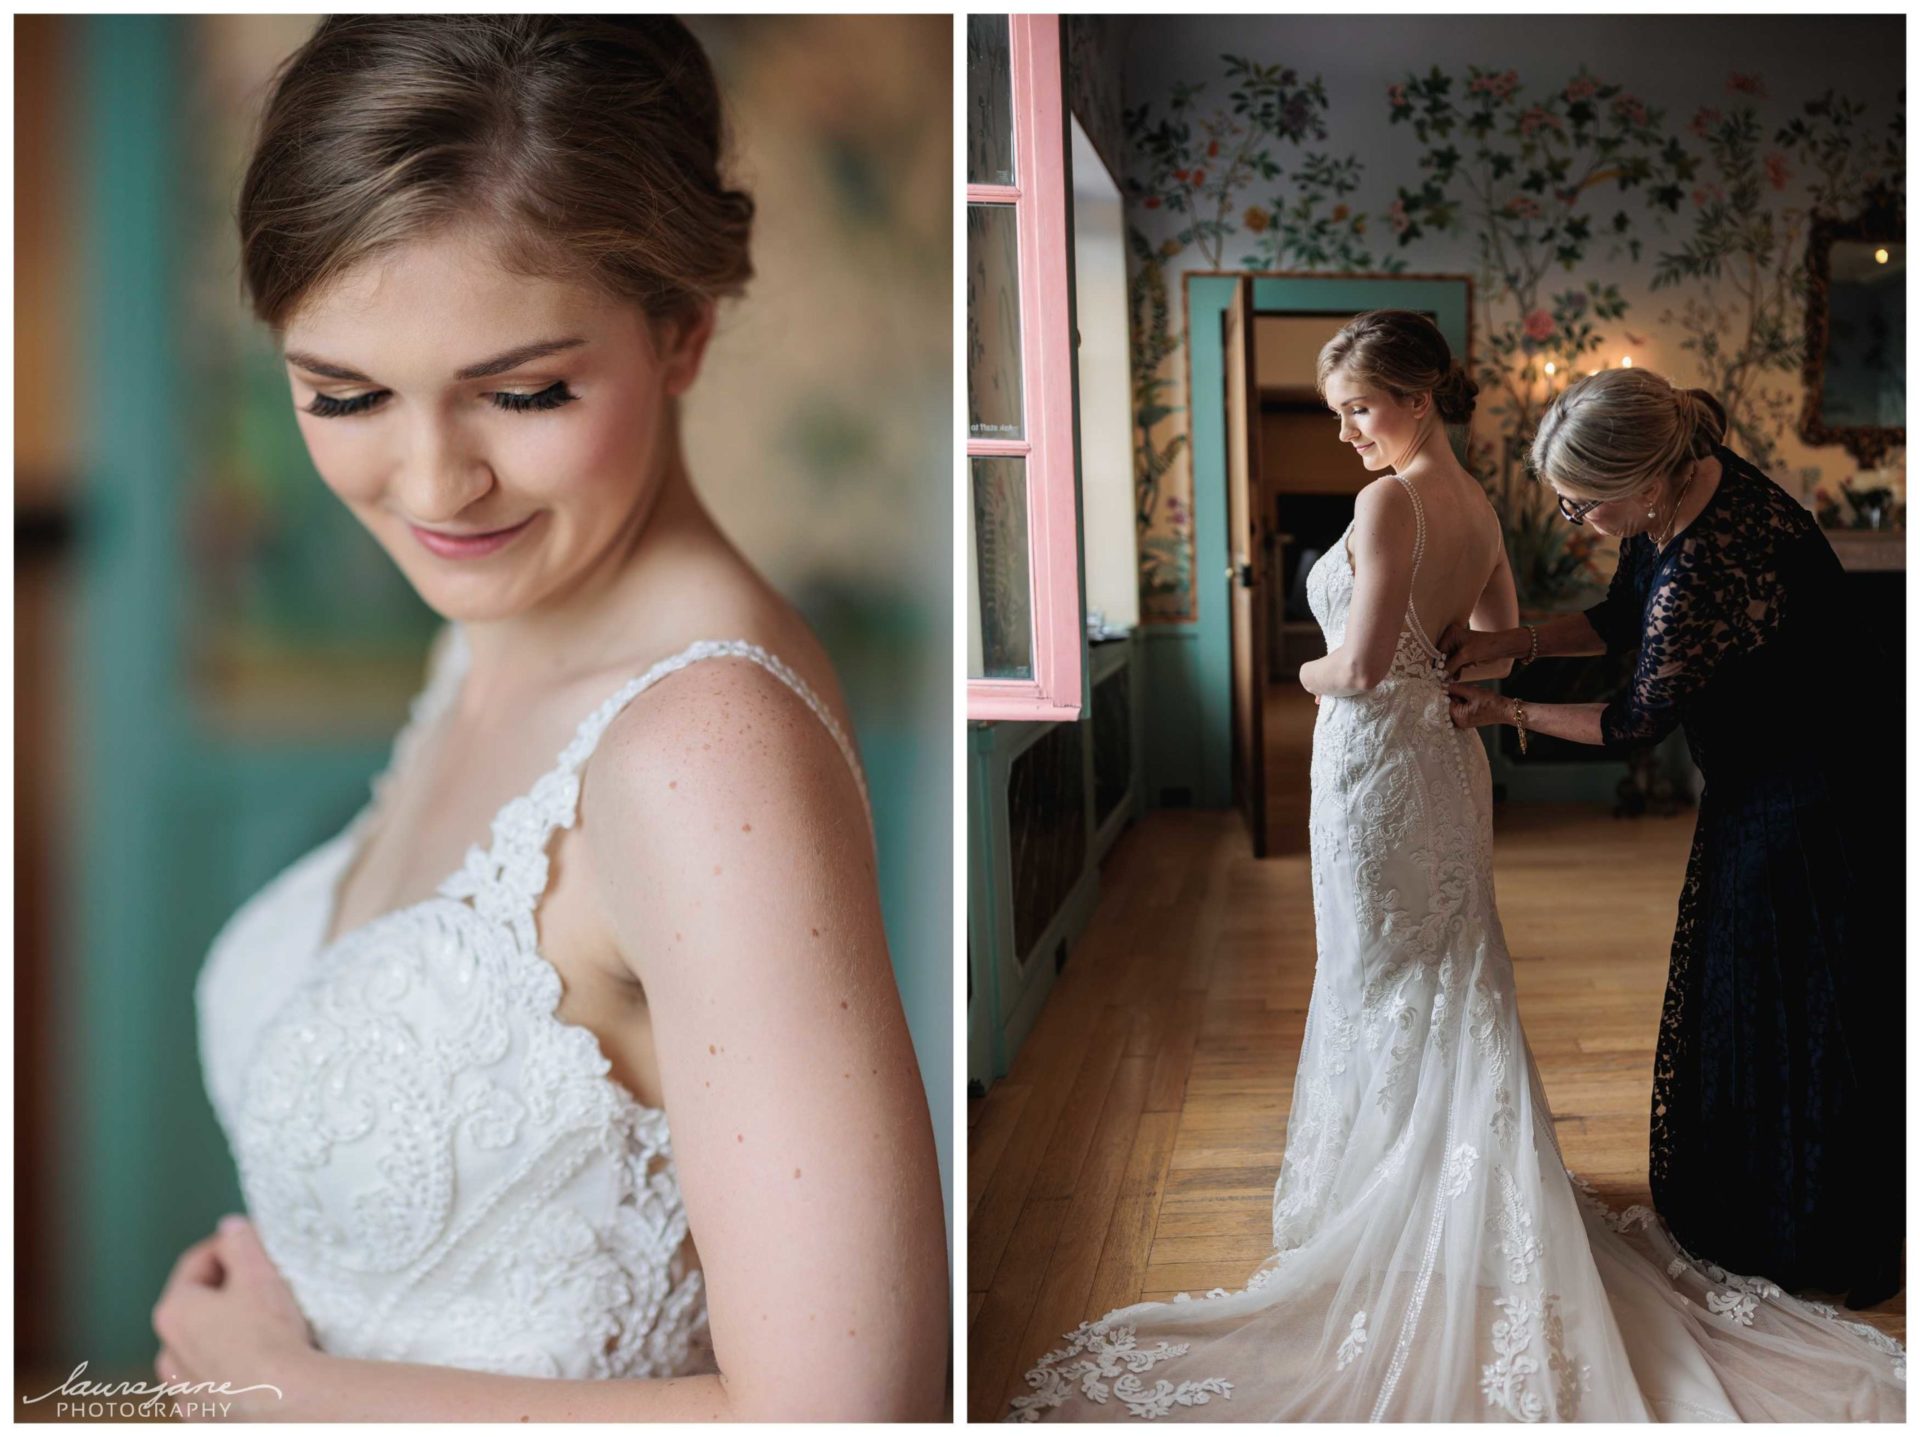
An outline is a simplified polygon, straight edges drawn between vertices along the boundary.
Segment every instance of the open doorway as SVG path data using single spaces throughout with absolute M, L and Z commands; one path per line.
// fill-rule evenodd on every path
M 1315 370 L 1319 349 L 1353 314 L 1259 314 L 1253 320 L 1260 466 L 1256 489 L 1262 514 L 1263 564 L 1272 579 L 1265 594 L 1267 647 L 1261 691 L 1266 752 L 1266 853 L 1302 853 L 1306 846 L 1309 760 L 1316 706 L 1297 681 L 1300 665 L 1325 653 L 1324 641 L 1306 601 L 1306 576 L 1318 559 L 1336 544 L 1352 514 L 1355 495 L 1372 477 L 1338 438 L 1338 426 L 1315 390 Z
M 1315 563 L 1338 542 L 1353 512 L 1354 497 L 1372 477 L 1339 440 L 1337 423 L 1316 392 L 1318 351 L 1347 320 L 1368 309 L 1402 306 L 1432 315 L 1460 356 L 1469 355 L 1469 282 L 1463 277 L 1340 276 L 1242 276 L 1222 308 L 1220 385 L 1225 409 L 1224 439 L 1232 697 L 1232 774 L 1235 802 L 1245 816 L 1255 856 L 1299 855 L 1305 852 L 1315 705 L 1298 683 L 1299 666 L 1327 651 L 1306 599 L 1306 578 Z

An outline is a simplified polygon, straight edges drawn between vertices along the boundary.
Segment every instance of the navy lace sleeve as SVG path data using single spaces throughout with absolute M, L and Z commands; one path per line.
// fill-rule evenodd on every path
M 1639 654 L 1631 687 L 1604 708 L 1601 724 L 1605 747 L 1616 754 L 1659 741 L 1680 722 L 1688 702 L 1728 660 L 1757 649 L 1780 625 L 1783 596 L 1779 570 L 1781 526 L 1769 512 L 1742 513 L 1738 505 L 1722 505 L 1718 516 L 1683 535 L 1676 551 L 1655 561 L 1639 630 Z
M 1640 641 L 1646 571 L 1645 554 L 1641 551 L 1644 541 L 1637 542 L 1631 539 L 1621 544 L 1616 569 L 1604 599 L 1583 612 L 1609 654 L 1635 648 Z

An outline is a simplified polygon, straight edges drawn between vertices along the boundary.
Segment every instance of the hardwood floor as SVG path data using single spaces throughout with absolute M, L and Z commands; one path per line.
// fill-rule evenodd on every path
M 1269 1250 L 1272 1191 L 1279 1167 L 1315 959 L 1305 841 L 1255 862 L 1238 817 L 1230 812 L 1154 811 L 1120 839 L 1103 874 L 1101 900 L 1010 1075 L 969 1107 L 969 1418 L 997 1420 L 1029 1365 L 1078 1323 L 1130 1302 L 1222 1286 L 1238 1288 Z M 1586 806 L 1506 806 L 1496 817 L 1496 888 L 1530 1045 L 1540 1067 L 1565 1157 L 1614 1207 L 1647 1200 L 1646 1147 L 1652 1059 L 1672 924 L 1694 817 L 1621 821 Z M 1904 1342 L 1904 1293 L 1862 1316 Z M 1285 791 L 1276 795 L 1274 823 L 1304 822 L 1304 779 L 1291 820 Z M 1297 737 L 1311 729 L 1308 716 L 1281 715 Z

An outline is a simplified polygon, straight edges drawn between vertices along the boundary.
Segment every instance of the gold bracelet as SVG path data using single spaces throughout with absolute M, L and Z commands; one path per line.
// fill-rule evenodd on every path
M 1517 730 L 1520 754 L 1526 756 L 1528 748 L 1528 733 L 1524 705 L 1520 699 L 1516 697 L 1513 701 L 1514 722 Z
M 1531 624 L 1521 625 L 1528 630 L 1530 638 L 1529 653 L 1517 661 L 1517 667 L 1523 667 L 1530 665 L 1538 656 L 1538 633 L 1537 626 Z

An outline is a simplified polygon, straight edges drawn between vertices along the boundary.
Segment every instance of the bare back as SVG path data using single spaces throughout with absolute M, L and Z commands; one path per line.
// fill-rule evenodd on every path
M 1424 555 L 1413 576 L 1411 603 L 1421 628 L 1434 641 L 1452 624 L 1466 625 L 1500 570 L 1504 557 L 1503 532 L 1497 515 L 1480 486 L 1465 474 L 1429 473 L 1404 481 L 1415 485 L 1424 511 L 1425 536 Z

